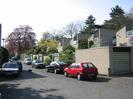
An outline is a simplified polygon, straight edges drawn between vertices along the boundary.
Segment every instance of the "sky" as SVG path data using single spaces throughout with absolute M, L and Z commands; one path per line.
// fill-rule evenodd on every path
M 76 21 L 85 21 L 90 14 L 91 14 L 96 18 L 96 22 L 97 24 L 101 24 L 106 20 L 110 18 L 109 13 L 111 12 L 111 8 L 117 5 L 121 6 L 124 10 L 126 12 L 128 12 L 133 6 L 133 0 L 0 0 L 0 22 L 2 25 L 2 38 L 6 38 L 12 32 L 14 28 L 18 27 L 20 25 L 28 25 L 32 27 L 34 32 L 35 32 L 38 40 L 42 37 L 43 32 L 50 31 L 50 32 L 53 31 L 59 30 L 69 23 Z

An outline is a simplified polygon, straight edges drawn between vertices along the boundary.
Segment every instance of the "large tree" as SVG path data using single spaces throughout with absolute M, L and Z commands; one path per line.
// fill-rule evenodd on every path
M 88 34 L 88 36 L 92 35 L 94 33 L 95 25 L 95 20 L 96 22 L 95 16 L 94 18 L 92 15 L 88 16 L 87 21 L 86 19 L 85 24 L 84 31 L 81 31 Z
M 111 11 L 110 15 L 111 19 L 109 20 L 105 20 L 104 25 L 105 28 L 112 29 L 117 31 L 118 30 L 123 26 L 127 24 L 131 21 L 133 20 L 127 16 L 125 16 L 125 12 L 124 11 L 120 6 L 116 5 L 115 7 L 111 9 Z
M 13 32 L 11 33 L 10 34 L 7 38 L 6 41 L 7 46 L 6 44 L 6 46 L 10 53 L 17 53 L 19 54 L 25 52 L 25 51 L 30 49 L 34 47 L 35 45 L 36 40 L 35 35 L 35 33 L 33 31 L 32 27 L 31 27 L 27 25 L 20 25 L 19 27 L 15 28 Z

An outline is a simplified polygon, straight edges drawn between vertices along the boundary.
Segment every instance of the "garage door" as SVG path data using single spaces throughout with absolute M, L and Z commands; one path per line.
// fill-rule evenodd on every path
M 113 52 L 112 59 L 113 64 L 112 67 L 112 74 L 122 74 L 129 73 L 130 67 L 129 69 L 130 65 L 129 58 L 129 53 L 127 52 Z

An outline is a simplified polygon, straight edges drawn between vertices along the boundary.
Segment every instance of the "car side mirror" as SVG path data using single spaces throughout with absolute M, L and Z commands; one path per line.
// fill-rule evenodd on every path
M 67 68 L 70 69 L 70 67 Z

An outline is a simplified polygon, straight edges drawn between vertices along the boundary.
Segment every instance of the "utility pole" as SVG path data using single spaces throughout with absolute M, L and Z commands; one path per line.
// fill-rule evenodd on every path
M 3 39 L 3 48 L 5 45 L 5 39 L 3 37 L 2 41 Z
M 2 32 L 1 34 L 2 29 L 2 25 L 0 23 L 0 48 L 1 46 L 1 36 Z

